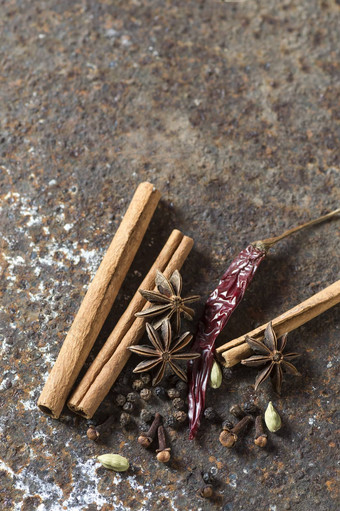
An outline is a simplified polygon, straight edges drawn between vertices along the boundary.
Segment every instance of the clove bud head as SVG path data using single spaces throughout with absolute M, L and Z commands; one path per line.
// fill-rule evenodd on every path
M 153 440 L 152 438 L 145 435 L 140 435 L 138 438 L 138 443 L 145 448 L 148 448 L 151 444 Z
M 166 463 L 170 460 L 171 455 L 170 454 L 170 448 L 167 448 L 163 450 L 158 450 L 157 453 L 156 457 L 159 462 Z
M 89 429 L 87 431 L 87 437 L 91 440 L 96 441 L 100 435 L 99 434 L 94 427 L 89 427 Z
M 270 432 L 276 432 L 281 428 L 282 424 L 280 416 L 274 407 L 271 401 L 269 403 L 264 415 L 265 422 L 267 427 Z
M 105 454 L 103 455 L 97 457 L 97 458 L 100 463 L 106 468 L 118 472 L 122 472 L 128 470 L 129 466 L 129 461 L 124 457 L 120 455 L 116 454 Z
M 256 438 L 255 437 L 254 443 L 259 447 L 264 448 L 267 444 L 267 435 L 263 434 Z
M 225 447 L 226 447 L 230 448 L 234 446 L 237 441 L 238 437 L 236 434 L 228 430 L 223 430 L 220 434 L 219 439 L 220 443 Z

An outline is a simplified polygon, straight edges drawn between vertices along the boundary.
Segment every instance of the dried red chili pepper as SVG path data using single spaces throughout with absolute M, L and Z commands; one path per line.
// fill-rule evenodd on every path
M 188 376 L 189 386 L 188 390 L 190 431 L 189 439 L 193 439 L 196 435 L 200 422 L 200 417 L 204 407 L 206 389 L 213 361 L 215 340 L 225 326 L 234 311 L 242 299 L 246 290 L 261 262 L 265 257 L 269 248 L 282 239 L 306 227 L 314 225 L 330 218 L 339 213 L 340 208 L 328 214 L 287 231 L 281 235 L 252 243 L 239 253 L 222 277 L 217 287 L 209 296 L 192 345 L 192 351 L 201 353 L 201 357 L 188 363 Z

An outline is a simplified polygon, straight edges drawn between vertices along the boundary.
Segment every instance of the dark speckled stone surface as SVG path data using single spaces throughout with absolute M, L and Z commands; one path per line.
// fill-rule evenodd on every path
M 145 452 L 136 443 L 137 428 L 142 427 L 137 413 L 129 430 L 118 425 L 101 443 L 93 444 L 86 438 L 86 422 L 67 413 L 55 422 L 38 411 L 36 400 L 88 286 L 139 182 L 150 179 L 164 196 L 97 344 L 104 341 L 173 227 L 195 238 L 195 247 L 183 269 L 185 292 L 203 295 L 198 310 L 234 255 L 253 239 L 264 238 L 340 206 L 339 145 L 339 0 L 168 1 L 164 0 L 4 1 L 0 4 L 0 90 L 1 270 L 0 495 L 1 509 L 28 511 L 61 510 L 199 510 L 332 511 L 338 509 L 336 474 L 337 370 L 339 333 L 339 306 L 290 334 L 289 346 L 303 355 L 296 364 L 303 376 L 285 378 L 282 398 L 278 400 L 267 383 L 254 397 L 252 387 L 256 372 L 241 366 L 233 369 L 218 391 L 209 390 L 207 400 L 226 419 L 230 404 L 253 399 L 263 408 L 271 398 L 280 411 L 284 425 L 278 435 L 271 435 L 267 450 L 260 451 L 253 446 L 253 431 L 233 450 L 228 452 L 218 443 L 219 425 L 204 421 L 196 442 L 188 443 L 187 428 L 167 430 L 173 458 L 167 467 L 156 463 L 154 449 Z M 222 343 L 270 319 L 339 278 L 339 222 L 333 221 L 280 243 L 264 261 L 245 298 L 220 339 Z M 128 456 L 133 468 L 121 476 L 104 470 L 95 460 L 96 455 L 112 451 Z M 209 502 L 198 496 L 202 472 L 216 467 L 215 498 Z M 166 416 L 171 412 L 171 402 L 155 399 L 145 406 Z M 116 390 L 131 391 L 131 371 L 137 356 L 122 376 Z M 110 412 L 112 399 L 110 395 L 94 418 L 99 423 Z

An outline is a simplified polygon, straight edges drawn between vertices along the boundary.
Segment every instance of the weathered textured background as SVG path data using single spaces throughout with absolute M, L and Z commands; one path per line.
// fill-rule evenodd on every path
M 245 2 L 154 0 L 3 1 L 0 6 L 0 48 L 1 295 L 0 500 L 2 509 L 29 510 L 167 510 L 311 510 L 329 511 L 337 509 L 336 459 L 336 365 L 338 360 L 339 308 L 334 308 L 290 335 L 290 346 L 303 354 L 297 365 L 303 377 L 285 379 L 282 399 L 275 398 L 268 384 L 257 395 L 261 407 L 272 398 L 283 416 L 284 427 L 264 452 L 254 448 L 251 432 L 239 448 L 227 453 L 218 443 L 219 426 L 204 421 L 196 442 L 188 443 L 186 430 L 169 430 L 173 454 L 170 466 L 158 466 L 153 454 L 136 446 L 136 428 L 124 430 L 118 425 L 104 443 L 92 444 L 86 437 L 86 422 L 68 415 L 56 422 L 41 414 L 35 403 L 88 285 L 118 225 L 138 182 L 152 180 L 164 196 L 127 280 L 101 336 L 103 341 L 173 227 L 195 237 L 195 248 L 183 270 L 185 291 L 202 294 L 202 303 L 235 254 L 250 241 L 270 235 L 339 206 L 339 0 L 250 0 Z M 221 338 L 223 342 L 271 318 L 339 278 L 339 223 L 334 221 L 279 244 L 263 264 L 243 302 Z M 218 401 L 220 414 L 227 418 L 229 405 L 248 399 L 257 370 L 236 367 L 218 391 L 208 392 L 208 405 Z M 134 468 L 124 476 L 108 473 L 96 463 L 94 456 L 109 451 L 121 452 L 129 458 Z M 201 484 L 200 470 L 217 467 L 216 501 L 206 502 L 196 494 Z M 166 415 L 170 404 L 154 400 L 151 406 Z M 105 404 L 96 418 L 105 415 Z

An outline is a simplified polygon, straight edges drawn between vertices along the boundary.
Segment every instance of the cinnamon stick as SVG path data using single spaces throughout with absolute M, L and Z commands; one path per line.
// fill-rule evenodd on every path
M 68 403 L 68 407 L 72 410 L 76 409 L 102 369 L 111 357 L 134 322 L 136 313 L 142 310 L 147 301 L 137 290 L 131 301 L 124 313 L 119 320 L 108 338 L 72 395 Z M 183 238 L 183 234 L 178 230 L 173 230 L 170 236 L 148 273 L 139 287 L 142 289 L 150 290 L 154 288 L 155 277 L 157 269 L 163 272 L 168 264 Z
M 278 337 L 295 329 L 319 315 L 340 302 L 340 279 L 334 283 L 276 318 L 272 322 L 275 332 Z M 217 348 L 216 352 L 224 359 L 222 363 L 227 367 L 231 367 L 238 363 L 252 354 L 252 352 L 245 340 L 246 336 L 254 338 L 258 340 L 263 340 L 265 330 L 267 323 L 252 331 Z
M 138 187 L 123 219 L 91 283 L 65 340 L 55 363 L 38 400 L 38 405 L 41 410 L 54 418 L 59 417 L 68 395 L 95 341 L 112 306 L 122 283 L 128 271 L 159 201 L 160 194 L 151 183 L 141 183 Z
M 121 372 L 130 357 L 131 353 L 127 348 L 132 345 L 138 343 L 142 336 L 145 330 L 145 320 L 142 318 L 135 318 L 133 323 L 108 361 L 103 366 L 101 370 L 93 381 L 80 401 L 75 401 L 72 395 L 68 405 L 70 409 L 84 417 L 91 418 L 94 414 L 100 404 L 107 394 Z M 185 235 L 165 269 L 164 274 L 168 279 L 175 269 L 180 269 L 188 255 L 193 245 L 193 240 Z M 146 303 L 143 309 L 147 308 L 150 304 Z

